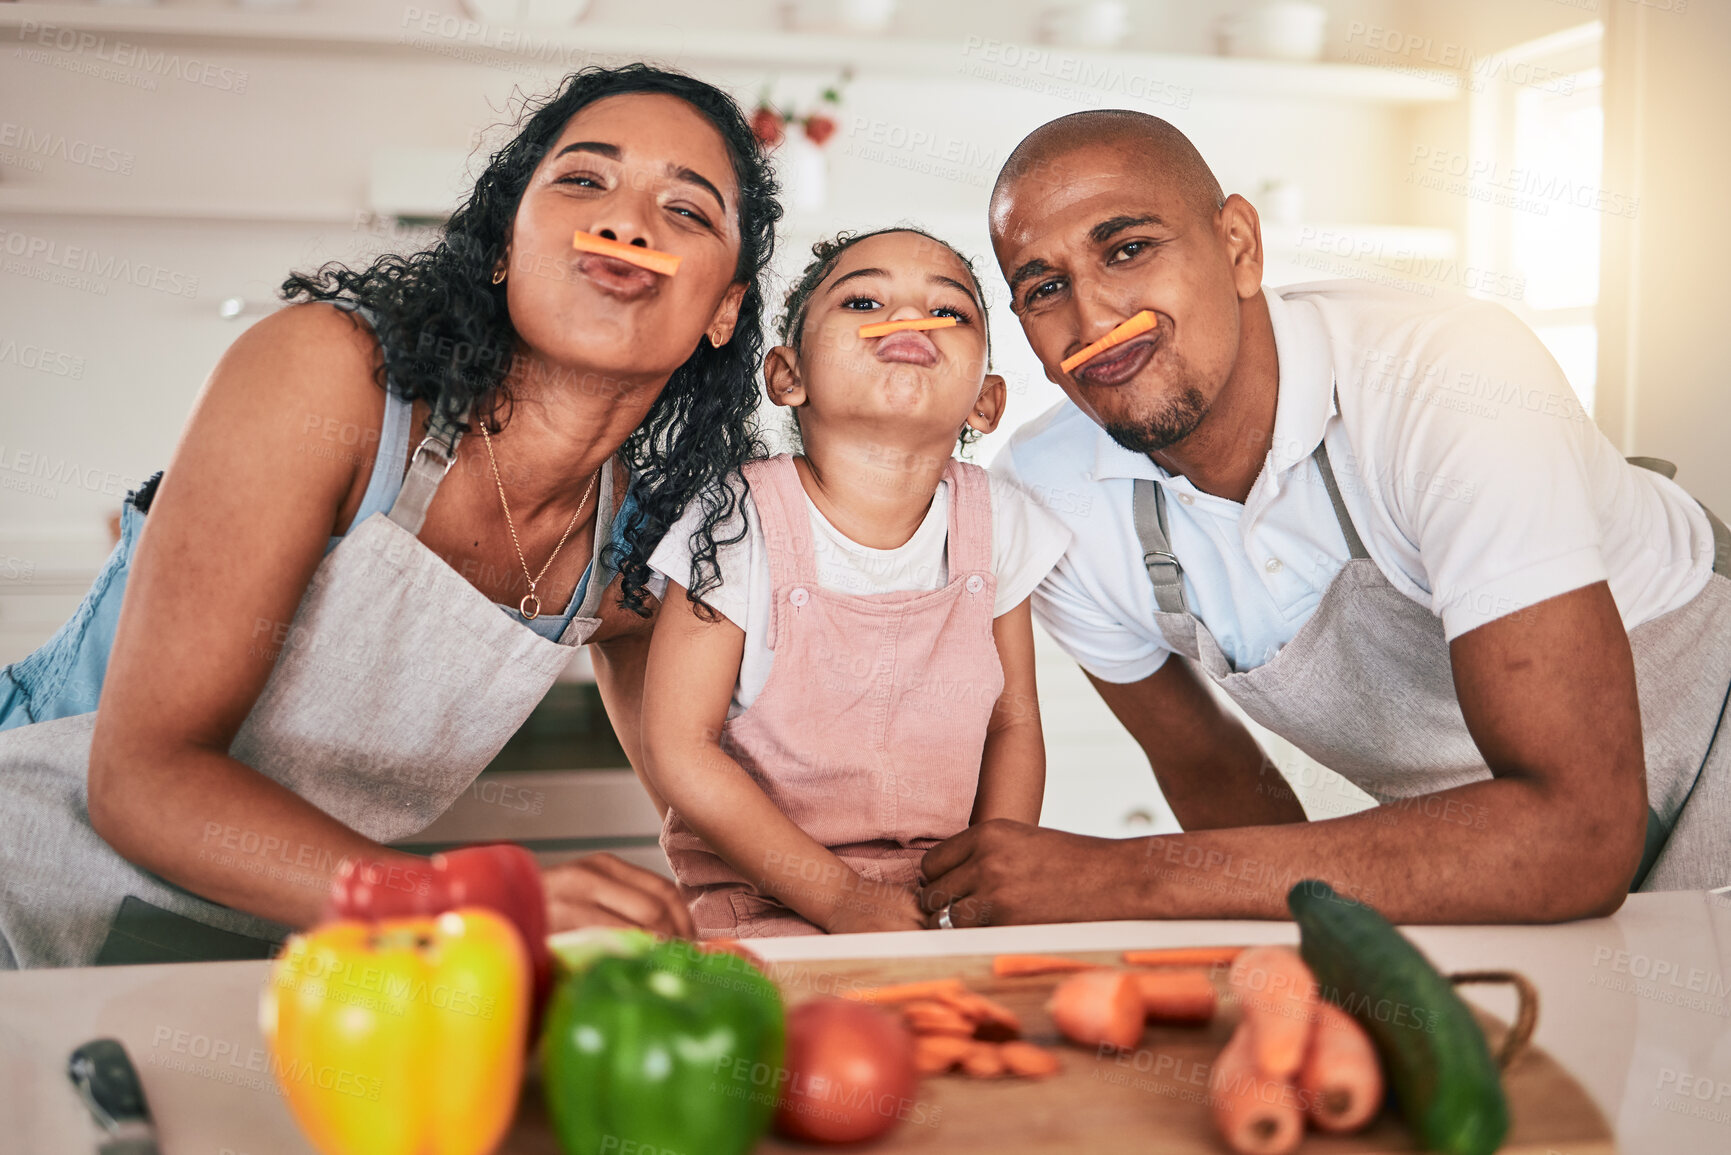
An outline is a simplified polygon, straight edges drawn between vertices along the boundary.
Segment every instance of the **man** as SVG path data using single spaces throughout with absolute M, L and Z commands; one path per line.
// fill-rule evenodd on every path
M 1035 612 L 1142 746 L 1185 833 L 1114 842 L 1003 822 L 979 825 L 927 853 L 922 898 L 935 926 L 1121 918 L 1285 917 L 1285 893 L 1297 880 L 1316 877 L 1404 922 L 1552 921 L 1612 913 L 1630 888 L 1696 888 L 1731 884 L 1731 739 L 1718 734 L 1731 678 L 1731 546 L 1717 521 L 1668 478 L 1625 462 L 1592 423 L 1537 338 L 1503 309 L 1471 302 L 1441 303 L 1353 281 L 1264 290 L 1260 226 L 1253 206 L 1222 191 L 1193 145 L 1169 123 L 1136 112 L 1096 111 L 1064 117 L 1035 130 L 1008 159 L 990 200 L 993 246 L 1028 341 L 1068 400 L 1020 430 L 994 466 L 1073 514 L 1074 543 L 1035 597 Z M 1308 823 L 1296 797 L 1208 685 L 1383 803 L 1365 812 Z M 1155 327 L 1065 371 L 1060 364 L 1145 309 Z

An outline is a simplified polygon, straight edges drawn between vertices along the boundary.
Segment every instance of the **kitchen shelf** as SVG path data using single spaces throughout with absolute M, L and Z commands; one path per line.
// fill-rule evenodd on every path
M 162 221 L 264 223 L 352 224 L 364 207 L 298 202 L 291 204 L 225 203 L 142 203 L 132 200 L 123 201 L 71 198 L 58 189 L 0 188 L 0 214 Z
M 484 64 L 543 65 L 549 73 L 639 58 L 680 66 L 703 64 L 832 71 L 845 65 L 868 71 L 1002 82 L 1009 86 L 1048 92 L 1080 91 L 1134 103 L 1143 92 L 1182 108 L 1186 92 L 1243 97 L 1301 97 L 1403 104 L 1445 102 L 1459 98 L 1458 74 L 1443 70 L 1397 70 L 1350 64 L 1305 63 L 1033 45 L 979 38 L 949 42 L 866 35 L 832 35 L 665 25 L 622 26 L 599 23 L 549 27 L 513 26 L 471 21 L 452 2 L 443 23 L 426 32 L 406 7 L 400 19 L 315 10 L 274 12 L 171 7 L 79 6 L 33 3 L 0 4 L 0 35 L 17 44 L 24 30 L 54 28 L 122 39 L 132 44 L 183 43 L 203 50 L 365 52 Z

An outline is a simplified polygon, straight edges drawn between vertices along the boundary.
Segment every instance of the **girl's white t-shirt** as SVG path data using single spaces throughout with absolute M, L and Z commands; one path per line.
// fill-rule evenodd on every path
M 819 588 L 858 596 L 893 592 L 938 590 L 948 583 L 947 543 L 950 482 L 941 480 L 925 518 L 905 545 L 884 551 L 855 543 L 830 524 L 807 495 L 805 503 L 811 526 Z M 717 546 L 716 559 L 720 583 L 703 594 L 704 601 L 744 631 L 745 641 L 739 676 L 728 713 L 730 719 L 751 705 L 767 680 L 773 661 L 770 626 L 773 591 L 765 536 L 753 499 L 740 480 L 734 482 L 742 495 L 735 516 L 716 528 L 717 538 L 738 534 L 740 514 L 745 517 L 746 533 L 736 544 Z M 1006 613 L 1027 599 L 1071 544 L 1071 530 L 1017 483 L 990 473 L 992 562 L 996 583 L 994 617 Z M 649 567 L 672 582 L 688 587 L 691 579 L 691 536 L 702 523 L 702 507 L 694 501 L 652 552 Z

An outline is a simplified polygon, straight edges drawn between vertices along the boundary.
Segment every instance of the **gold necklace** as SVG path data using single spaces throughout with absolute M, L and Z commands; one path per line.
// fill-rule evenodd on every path
M 486 421 L 481 420 L 480 425 L 508 528 L 529 589 L 519 603 L 519 610 L 525 620 L 533 620 L 539 616 L 541 603 L 535 591 L 538 583 L 550 567 L 574 527 L 596 484 L 600 470 L 592 474 L 589 484 L 561 538 L 539 573 L 531 577 L 511 516 L 492 447 Z

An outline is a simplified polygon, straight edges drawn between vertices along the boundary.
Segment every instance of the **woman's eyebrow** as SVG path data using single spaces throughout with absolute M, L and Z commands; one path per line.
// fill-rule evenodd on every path
M 726 211 L 726 199 L 715 184 L 691 168 L 670 161 L 666 170 L 669 175 L 686 183 L 693 184 L 709 193 L 715 200 L 719 209 Z M 624 154 L 617 145 L 595 141 L 577 141 L 565 146 L 555 155 L 555 159 L 571 152 L 591 152 L 619 162 Z

